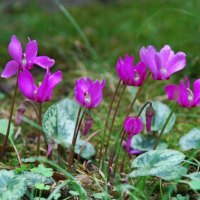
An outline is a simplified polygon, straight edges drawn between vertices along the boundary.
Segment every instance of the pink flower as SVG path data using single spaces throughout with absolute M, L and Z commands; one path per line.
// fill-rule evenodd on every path
M 175 85 L 168 85 L 165 87 L 165 91 L 167 95 L 169 100 L 176 101 L 178 102 L 180 106 L 185 107 L 195 107 L 200 105 L 200 79 L 198 79 L 194 82 L 193 86 L 193 90 L 190 89 L 190 83 L 188 77 L 185 77 L 185 85 L 183 81 L 180 81 L 180 82 L 179 86 Z
M 8 50 L 12 60 L 7 63 L 1 75 L 1 77 L 6 78 L 8 78 L 16 74 L 19 70 L 20 69 L 28 69 L 28 70 L 32 69 L 34 64 L 46 69 L 51 67 L 54 65 L 55 61 L 46 56 L 37 56 L 38 48 L 36 40 L 30 40 L 26 46 L 25 53 L 22 52 L 22 47 L 21 43 L 14 34 L 11 38 L 11 41 L 8 47 Z
M 105 80 L 103 80 L 101 84 L 99 80 L 97 80 L 93 82 L 92 81 L 89 77 L 85 78 L 87 79 L 81 78 L 78 80 L 76 80 L 75 88 L 74 90 L 76 101 L 82 106 L 86 108 L 90 109 L 99 105 L 102 100 L 102 91 L 105 85 Z
M 62 72 L 60 71 L 58 71 L 53 74 L 50 73 L 48 67 L 46 73 L 46 74 L 42 82 L 37 86 L 35 85 L 34 80 L 32 75 L 28 70 L 24 69 L 24 70 L 19 72 L 19 78 L 18 80 L 19 88 L 22 94 L 27 98 L 33 101 L 37 102 L 41 102 L 50 101 L 52 98 L 53 90 L 56 85 L 62 80 Z
M 138 155 L 142 153 L 142 151 L 141 150 L 133 149 L 131 146 L 132 137 L 134 137 L 134 135 L 129 135 L 127 139 L 123 145 L 123 147 L 128 154 L 133 155 Z
M 160 51 L 161 52 L 157 52 L 157 50 L 152 46 L 148 46 L 146 49 L 145 47 L 141 48 L 140 53 L 140 57 L 143 63 L 148 67 L 152 74 L 153 79 L 156 80 L 165 80 L 170 78 L 170 75 L 184 68 L 186 64 L 186 57 L 185 53 L 181 52 L 179 52 L 175 54 L 174 53 L 171 49 L 169 45 L 165 45 Z
M 130 86 L 141 86 L 143 83 L 146 77 L 146 66 L 142 63 L 144 62 L 138 62 L 134 67 L 134 58 L 135 57 L 126 55 L 124 60 L 120 57 L 117 62 L 116 67 L 117 72 L 118 76 L 123 82 L 123 84 L 126 84 Z
M 127 134 L 130 135 L 136 135 L 142 131 L 143 127 L 142 121 L 140 117 L 137 118 L 128 116 L 125 120 L 124 123 L 124 128 Z

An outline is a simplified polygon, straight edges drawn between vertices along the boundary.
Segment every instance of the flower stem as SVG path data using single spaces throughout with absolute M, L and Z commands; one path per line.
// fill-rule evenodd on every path
M 17 92 L 18 84 L 19 71 L 18 70 L 16 83 L 15 85 L 14 94 L 11 107 L 10 112 L 8 125 L 6 135 L 4 139 L 1 153 L 1 156 L 3 156 L 5 152 L 5 148 L 6 148 L 9 136 L 10 129 L 12 117 L 13 114 L 15 101 Z
M 124 85 L 122 92 L 116 107 L 113 117 L 111 124 L 110 130 L 107 141 L 105 149 L 105 154 L 106 156 L 107 152 L 109 146 L 109 143 L 112 132 L 113 126 L 115 121 L 116 115 L 117 117 L 118 109 L 120 104 L 126 88 L 127 86 L 128 85 Z
M 141 114 L 144 109 L 148 104 L 152 106 L 152 103 L 150 102 L 146 102 L 140 110 L 137 116 L 137 118 L 139 118 Z
M 168 117 L 165 122 L 157 139 L 154 145 L 153 150 L 157 150 L 156 149 L 161 138 L 168 123 L 173 114 L 177 108 L 178 106 L 178 104 L 175 104 L 170 113 L 168 116 Z
M 68 167 L 70 171 L 71 168 L 74 160 L 74 151 L 77 139 L 78 134 L 82 121 L 87 110 L 87 109 L 84 110 L 82 114 L 81 119 L 80 116 L 81 112 L 81 108 L 79 108 L 78 114 L 75 127 L 74 133 L 72 141 L 72 143 L 69 155 Z M 79 119 L 80 118 L 80 121 Z
M 110 116 L 114 101 L 118 91 L 121 81 L 122 80 L 119 80 L 116 87 L 115 91 L 112 98 L 108 113 L 105 124 L 103 134 L 102 133 L 101 146 L 99 156 L 99 162 L 101 165 L 102 153 L 104 140 L 106 131 L 107 130 L 108 122 Z
M 150 71 L 147 75 L 147 76 L 145 81 L 139 89 L 138 89 L 136 94 L 128 110 L 128 116 L 130 114 L 132 110 L 134 105 L 140 94 L 144 87 L 144 86 L 148 79 L 151 73 Z
M 39 114 L 38 112 L 39 117 L 38 122 L 39 120 L 39 125 L 42 126 L 42 103 L 39 103 Z M 37 151 L 37 156 L 40 156 L 40 141 L 41 131 L 38 131 L 38 136 Z

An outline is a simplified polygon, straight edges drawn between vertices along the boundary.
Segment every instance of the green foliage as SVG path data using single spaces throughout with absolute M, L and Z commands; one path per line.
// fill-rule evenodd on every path
M 36 185 L 35 183 L 35 188 L 41 190 L 49 190 L 50 188 L 50 186 L 48 185 L 43 184 L 45 183 L 37 183 Z
M 182 196 L 181 194 L 177 194 L 177 196 L 172 198 L 172 200 L 189 200 L 189 196 L 188 195 L 186 196 Z
M 152 103 L 155 111 L 155 115 L 153 119 L 151 129 L 152 131 L 156 131 L 160 132 L 171 111 L 171 109 L 165 104 L 159 101 L 153 101 Z M 173 114 L 168 123 L 165 129 L 164 134 L 168 134 L 174 125 L 176 118 L 175 114 Z M 146 123 L 145 113 L 146 109 L 145 108 L 141 115 L 142 117 L 143 123 Z
M 8 119 L 1 119 L 0 122 L 0 134 L 6 135 L 8 124 Z M 11 123 L 9 135 L 9 139 L 11 139 L 13 137 L 14 133 L 14 125 Z
M 191 189 L 196 190 L 200 190 L 200 180 L 193 180 L 189 182 L 189 187 L 190 185 Z
M 0 199 L 5 200 L 10 200 L 10 199 L 14 200 L 18 200 L 25 194 L 26 188 L 26 179 L 23 177 L 14 173 L 14 171 L 10 171 L 2 170 L 0 172 Z
M 200 181 L 200 172 L 194 172 L 192 173 L 188 174 L 185 176 L 191 179 L 191 180 L 195 180 Z
M 186 174 L 187 170 L 186 168 L 179 165 L 184 159 L 185 157 L 183 153 L 174 150 L 166 149 L 164 150 L 152 150 L 143 154 L 139 156 L 134 160 L 133 161 L 131 166 L 132 168 L 136 168 L 138 170 L 135 170 L 129 174 L 130 177 L 147 176 L 156 176 L 166 180 L 172 180 L 179 179 L 181 176 Z
M 42 164 L 38 165 L 40 166 L 31 169 L 31 172 L 38 173 L 46 177 L 52 177 L 53 173 L 53 169 L 51 168 L 47 168 Z
M 145 134 L 145 136 L 141 134 L 139 134 L 132 137 L 131 146 L 134 150 L 135 149 L 143 151 L 148 151 L 153 149 L 156 139 L 156 137 L 147 135 L 147 137 Z M 163 142 L 159 142 L 157 149 L 159 149 L 157 150 L 166 149 L 168 145 L 167 144 Z
M 200 147 L 200 130 L 196 128 L 194 128 L 190 131 L 180 139 L 179 144 L 182 150 L 186 151 L 192 149 L 199 149 Z
M 27 187 L 32 188 L 34 188 L 36 184 L 43 183 L 46 185 L 50 185 L 54 183 L 55 182 L 53 178 L 49 178 L 42 175 L 38 173 L 30 172 L 26 171 L 24 172 L 23 172 L 22 176 L 26 178 L 26 183 Z
M 44 115 L 43 120 L 42 127 L 48 142 L 50 142 L 53 140 L 58 144 L 60 144 L 67 148 L 69 148 L 72 142 L 76 120 L 78 109 L 79 108 L 76 102 L 70 99 L 67 98 L 53 105 L 48 109 Z M 88 159 L 91 157 L 95 155 L 95 150 L 92 144 L 88 143 L 87 144 L 83 151 L 81 155 L 82 158 Z M 77 142 L 75 148 L 75 153 L 79 154 L 81 148 L 85 142 L 83 142 L 85 141 L 80 139 L 80 133 L 77 138 Z

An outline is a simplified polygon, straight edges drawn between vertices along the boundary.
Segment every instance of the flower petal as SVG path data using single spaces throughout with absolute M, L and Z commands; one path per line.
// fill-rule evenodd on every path
M 165 88 L 165 92 L 167 95 L 169 100 L 173 100 L 178 101 L 179 97 L 179 87 L 176 85 L 167 85 Z
M 179 52 L 176 54 L 170 59 L 166 68 L 168 73 L 168 75 L 170 75 L 182 69 L 186 66 L 186 54 L 182 52 Z
M 19 64 L 14 60 L 12 60 L 8 62 L 5 67 L 1 75 L 2 78 L 8 78 L 16 74 L 19 69 Z
M 17 64 L 21 64 L 22 60 L 22 48 L 21 43 L 14 34 L 11 38 L 11 42 L 9 43 L 8 50 L 11 57 L 11 58 L 17 62 L 19 63 Z
M 180 81 L 179 90 L 180 88 L 179 100 L 178 100 L 180 105 L 184 107 L 190 107 L 190 102 L 188 100 L 188 91 L 186 87 L 185 86 L 183 81 Z
M 37 88 L 35 84 L 34 85 L 34 80 L 32 75 L 28 70 L 24 70 L 19 72 L 19 76 L 18 81 L 19 89 L 23 95 L 27 98 L 31 100 L 34 100 L 34 92 Z
M 39 57 L 35 57 L 34 60 L 34 64 L 35 64 L 45 69 L 52 67 L 55 63 L 55 60 L 50 58 L 46 56 L 37 56 Z
M 35 40 L 31 41 L 30 40 L 26 46 L 26 47 L 25 51 L 27 64 L 32 64 L 34 60 L 34 59 L 37 55 L 38 48 L 37 41 Z
M 200 79 L 198 79 L 194 82 L 193 89 L 194 93 L 194 97 L 193 106 L 199 106 L 200 104 Z
M 47 69 L 47 72 L 42 83 L 38 88 L 37 95 L 36 93 L 36 98 L 38 102 L 48 101 L 51 100 L 54 87 L 62 80 L 62 72 L 60 71 L 58 71 L 51 75 L 49 71 Z

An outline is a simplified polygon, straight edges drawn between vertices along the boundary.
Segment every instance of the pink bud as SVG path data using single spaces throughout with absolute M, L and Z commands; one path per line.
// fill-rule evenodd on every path
M 151 130 L 152 120 L 155 114 L 155 111 L 151 103 L 147 108 L 146 111 L 145 116 L 146 114 L 146 129 L 149 133 Z
M 18 110 L 17 119 L 17 124 L 20 125 L 22 121 L 23 114 L 25 113 L 26 109 L 25 105 L 24 104 L 23 102 L 18 108 L 17 112 Z
M 50 143 L 48 145 L 47 152 L 46 156 L 47 154 L 47 157 L 51 154 L 52 150 L 55 145 L 55 141 L 52 139 Z
M 85 117 L 84 122 L 84 127 L 81 131 L 81 133 L 85 136 L 90 130 L 93 124 L 93 119 L 88 113 Z

